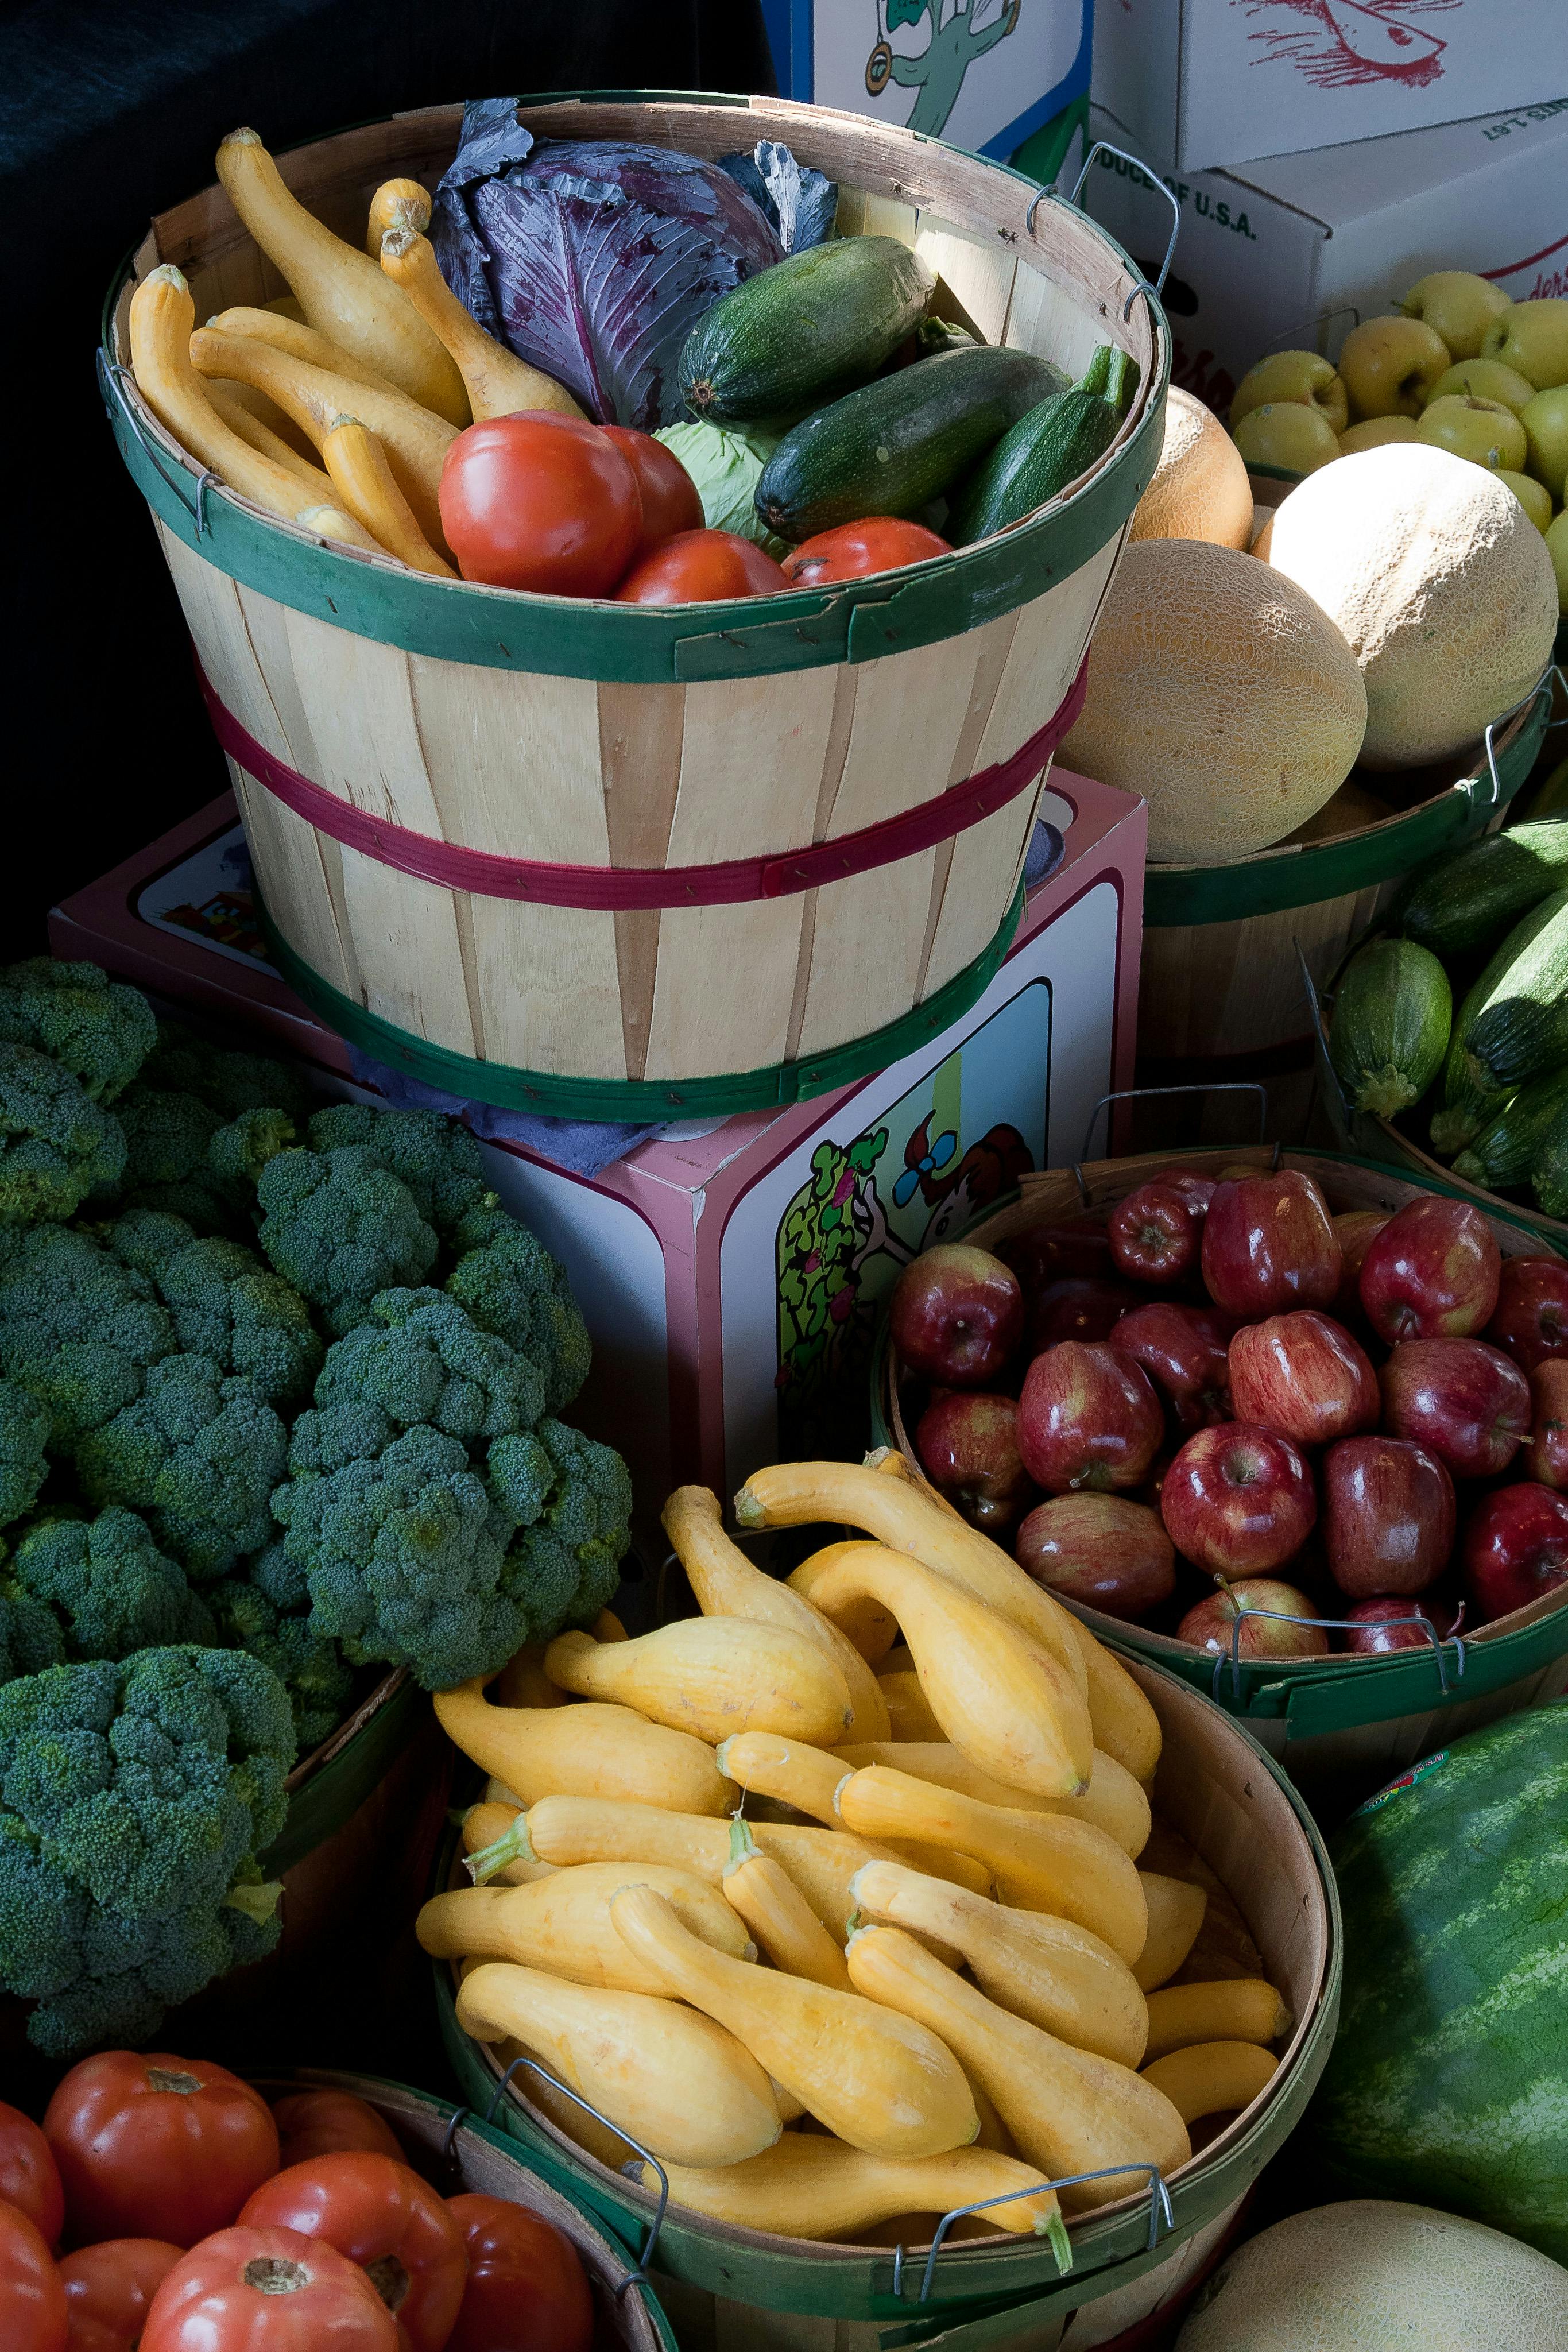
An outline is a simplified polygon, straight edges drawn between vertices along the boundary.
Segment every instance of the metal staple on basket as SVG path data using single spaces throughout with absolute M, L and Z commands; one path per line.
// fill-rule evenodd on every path
M 1250 1616 L 1302 1626 L 1318 1625 L 1334 1629 L 1355 1630 L 1363 1621 L 1304 1617 L 1282 1612 L 1257 1609 L 1243 1601 L 1238 1602 L 1232 1622 L 1229 1649 L 1216 1657 L 1211 1689 L 1215 1701 L 1219 1704 L 1222 1673 L 1228 1662 L 1231 1670 L 1231 1696 L 1233 1704 L 1241 1704 L 1239 1640 L 1244 1619 Z M 1387 1625 L 1416 1625 L 1432 1645 L 1441 1694 L 1446 1698 L 1456 1696 L 1448 1680 L 1444 1657 L 1444 1643 L 1432 1622 L 1418 1610 L 1406 1616 L 1379 1621 Z M 1455 1679 L 1462 1679 L 1466 1667 L 1466 1647 L 1463 1638 L 1456 1633 L 1448 1637 L 1455 1650 Z

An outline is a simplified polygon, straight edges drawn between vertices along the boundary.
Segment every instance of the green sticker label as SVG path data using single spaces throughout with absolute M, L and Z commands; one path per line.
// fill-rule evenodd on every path
M 1435 1771 L 1448 1760 L 1449 1750 L 1443 1749 L 1418 1762 L 1355 1811 L 1351 1819 L 1375 1812 L 1398 1795 L 1414 1787 L 1416 1783 Z

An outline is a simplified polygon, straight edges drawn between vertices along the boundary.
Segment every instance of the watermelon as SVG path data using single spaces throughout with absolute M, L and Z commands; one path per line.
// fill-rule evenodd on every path
M 1354 1814 L 1330 1844 L 1345 1921 L 1343 1990 L 1338 2037 L 1307 2123 L 1311 2141 L 1331 2183 L 1353 2194 L 1409 2199 L 1448 2209 L 1516 2236 L 1562 2263 L 1568 2258 L 1568 1706 L 1562 1703 L 1496 1722 L 1419 1764 Z

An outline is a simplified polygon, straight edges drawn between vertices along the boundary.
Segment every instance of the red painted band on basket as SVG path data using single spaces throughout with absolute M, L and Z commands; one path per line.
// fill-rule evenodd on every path
M 385 865 L 450 889 L 491 898 L 605 911 L 742 903 L 793 895 L 907 857 L 955 836 L 1001 808 L 1034 783 L 1082 709 L 1088 656 L 1057 712 L 1011 755 L 898 816 L 789 853 L 681 867 L 619 868 L 508 858 L 420 835 L 367 814 L 284 764 L 257 742 L 220 700 L 197 659 L 197 677 L 214 730 L 225 751 L 265 789 L 318 830 Z

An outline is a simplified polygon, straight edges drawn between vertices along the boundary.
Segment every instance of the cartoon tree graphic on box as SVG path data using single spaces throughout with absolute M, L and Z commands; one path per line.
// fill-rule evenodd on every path
M 886 35 L 877 40 L 867 61 L 865 79 L 869 94 L 879 97 L 890 79 L 918 93 L 906 127 L 931 137 L 940 137 L 951 114 L 970 64 L 1015 30 L 1022 0 L 1008 0 L 1001 16 L 978 29 L 972 21 L 971 0 L 955 0 L 951 16 L 942 22 L 944 0 L 886 0 Z M 930 35 L 926 48 L 917 56 L 904 56 L 892 50 L 888 36 L 904 26 L 917 26 L 924 17 L 929 20 Z
M 889 1140 L 885 1126 L 844 1146 L 824 1139 L 812 1153 L 810 1178 L 789 1205 L 779 1229 L 779 1403 L 780 1444 L 786 1456 L 852 1458 L 863 1450 L 867 1423 L 867 1385 L 876 1313 L 875 1302 L 861 1296 L 861 1264 L 885 1243 L 886 1230 L 873 1172 Z

